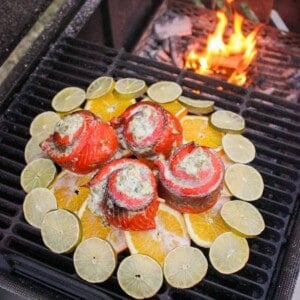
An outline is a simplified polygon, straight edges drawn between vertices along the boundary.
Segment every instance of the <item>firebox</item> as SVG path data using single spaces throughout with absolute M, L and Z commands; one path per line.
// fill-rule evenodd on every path
M 32 45 L 29 52 L 24 55 L 1 83 L 0 154 L 0 270 L 5 280 L 2 284 L 15 287 L 15 292 L 28 298 L 71 299 L 128 299 L 118 284 L 116 274 L 102 284 L 89 284 L 79 279 L 74 270 L 71 254 L 58 255 L 48 250 L 43 244 L 39 230 L 33 228 L 24 219 L 22 205 L 25 195 L 20 186 L 20 174 L 25 165 L 24 148 L 29 138 L 29 126 L 34 117 L 45 110 L 51 110 L 51 100 L 58 91 L 67 86 L 76 86 L 86 89 L 90 82 L 99 76 L 106 75 L 116 78 L 133 77 L 145 80 L 148 85 L 160 80 L 169 80 L 181 84 L 184 95 L 197 99 L 206 99 L 215 101 L 216 108 L 234 111 L 245 118 L 247 126 L 244 134 L 255 144 L 257 152 L 255 160 L 251 163 L 262 175 L 266 187 L 261 199 L 253 203 L 264 217 L 266 228 L 260 236 L 249 240 L 250 258 L 245 268 L 234 275 L 221 275 L 210 266 L 204 280 L 193 288 L 182 290 L 173 288 L 165 282 L 154 299 L 290 299 L 299 270 L 300 226 L 299 174 L 300 124 L 299 86 L 300 58 L 299 51 L 300 35 L 295 33 L 284 33 L 266 24 L 257 33 L 257 56 L 250 65 L 246 82 L 242 86 L 224 80 L 224 74 L 199 74 L 183 65 L 188 47 L 204 46 L 209 32 L 213 32 L 216 22 L 216 12 L 185 1 L 114 1 L 88 0 L 86 1 L 65 1 Z M 174 35 L 158 40 L 154 33 L 158 26 L 164 32 L 163 24 L 175 26 L 177 21 L 189 23 L 180 37 Z M 245 19 L 246 31 L 250 33 L 256 26 Z M 118 263 L 129 253 L 119 253 Z

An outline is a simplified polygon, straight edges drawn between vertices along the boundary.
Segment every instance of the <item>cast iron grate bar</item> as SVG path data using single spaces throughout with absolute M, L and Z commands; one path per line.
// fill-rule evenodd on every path
M 257 156 L 252 164 L 261 172 L 266 186 L 262 200 L 253 203 L 263 214 L 267 227 L 259 238 L 249 240 L 251 255 L 246 267 L 236 274 L 227 276 L 217 273 L 211 266 L 205 279 L 198 285 L 191 289 L 182 291 L 169 287 L 165 283 L 157 295 L 157 299 L 211 299 L 215 298 L 230 299 L 264 299 L 271 293 L 269 289 L 273 278 L 275 268 L 281 268 L 277 264 L 279 254 L 285 244 L 290 224 L 293 222 L 298 192 L 297 188 L 299 181 L 299 117 L 300 105 L 288 103 L 279 97 L 269 96 L 190 72 L 181 70 L 175 67 L 148 60 L 125 52 L 95 45 L 74 38 L 65 38 L 53 46 L 50 51 L 11 102 L 7 110 L 0 118 L 0 148 L 1 152 L 0 175 L 0 252 L 5 253 L 17 272 L 40 281 L 42 274 L 44 283 L 74 298 L 88 295 L 118 299 L 128 299 L 117 284 L 116 273 L 104 284 L 88 285 L 78 279 L 73 268 L 71 255 L 57 255 L 49 251 L 42 243 L 39 231 L 28 225 L 24 219 L 22 212 L 22 202 L 25 195 L 19 184 L 20 173 L 25 164 L 23 156 L 24 148 L 29 138 L 29 127 L 33 118 L 42 111 L 51 110 L 51 99 L 61 89 L 72 84 L 86 89 L 91 81 L 100 75 L 110 75 L 116 78 L 125 77 L 137 77 L 145 80 L 148 85 L 159 80 L 173 80 L 182 85 L 185 95 L 197 98 L 199 89 L 204 98 L 215 100 L 217 108 L 230 109 L 243 115 L 247 123 L 246 135 L 256 144 Z M 119 254 L 120 261 L 129 252 Z M 57 276 L 68 284 L 60 284 Z

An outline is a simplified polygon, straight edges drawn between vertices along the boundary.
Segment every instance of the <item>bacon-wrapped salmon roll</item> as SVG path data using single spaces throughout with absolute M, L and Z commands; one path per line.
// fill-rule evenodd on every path
M 152 160 L 156 159 L 158 155 L 162 154 L 166 157 L 168 157 L 173 149 L 182 144 L 182 128 L 178 119 L 158 104 L 150 101 L 142 101 L 130 106 L 120 117 L 114 118 L 111 121 L 111 125 L 116 129 L 120 143 L 124 149 L 130 150 L 134 155 Z
M 157 160 L 156 163 L 158 167 L 159 193 L 173 209 L 174 208 L 183 213 L 197 213 L 205 211 L 215 204 L 222 186 L 224 171 L 223 163 L 215 151 L 209 148 L 201 147 L 193 142 L 183 145 L 174 151 L 168 160 Z
M 103 167 L 95 176 L 89 184 L 91 192 L 88 202 L 88 205 L 91 211 L 98 215 L 102 215 L 108 223 L 116 227 L 126 230 L 146 230 L 155 228 L 155 223 L 154 219 L 158 206 L 158 200 L 156 180 L 151 170 L 144 164 L 134 159 L 124 158 L 112 161 Z
M 112 127 L 90 112 L 86 110 L 80 110 L 66 116 L 57 123 L 53 134 L 40 144 L 41 149 L 48 154 L 52 160 L 63 168 L 70 170 L 70 171 L 83 174 L 91 172 L 97 169 L 113 156 L 119 148 L 117 135 Z

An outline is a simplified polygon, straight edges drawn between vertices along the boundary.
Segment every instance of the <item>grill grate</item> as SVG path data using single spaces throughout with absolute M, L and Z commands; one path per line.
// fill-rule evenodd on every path
M 247 124 L 245 135 L 255 143 L 257 150 L 257 156 L 252 165 L 260 171 L 265 181 L 265 189 L 262 199 L 253 203 L 262 213 L 266 223 L 266 230 L 257 238 L 249 240 L 251 251 L 250 258 L 245 268 L 236 274 L 227 276 L 218 273 L 210 267 L 207 275 L 203 281 L 193 288 L 186 290 L 174 289 L 164 284 L 156 297 L 158 299 L 210 299 L 214 298 L 231 299 L 264 299 L 272 295 L 271 285 L 275 280 L 275 268 L 280 268 L 278 257 L 286 242 L 291 227 L 299 211 L 297 200 L 299 181 L 299 153 L 300 139 L 299 104 L 288 102 L 278 97 L 263 94 L 252 90 L 234 86 L 224 82 L 139 57 L 125 52 L 98 46 L 74 38 L 66 38 L 56 43 L 24 85 L 20 92 L 13 98 L 8 108 L 3 114 L 0 121 L 0 150 L 1 154 L 0 171 L 0 251 L 12 264 L 15 271 L 45 284 L 73 298 L 101 297 L 105 299 L 128 299 L 117 284 L 116 274 L 103 284 L 90 285 L 83 282 L 75 275 L 71 255 L 57 255 L 49 251 L 42 243 L 39 231 L 28 225 L 24 219 L 22 212 L 22 203 L 24 195 L 19 183 L 19 175 L 24 166 L 23 150 L 29 138 L 29 125 L 33 118 L 42 111 L 51 109 L 51 98 L 61 89 L 70 85 L 86 88 L 93 79 L 104 74 L 117 78 L 134 76 L 143 79 L 149 84 L 159 80 L 172 80 L 177 82 L 183 87 L 185 96 L 198 97 L 197 91 L 201 90 L 203 97 L 214 100 L 218 108 L 229 109 L 239 113 L 245 117 Z M 119 260 L 129 253 L 119 254 Z

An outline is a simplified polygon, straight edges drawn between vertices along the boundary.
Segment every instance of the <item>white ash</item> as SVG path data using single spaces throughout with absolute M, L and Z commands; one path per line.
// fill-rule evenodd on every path
M 167 15 L 163 15 L 160 19 L 158 19 L 154 26 L 154 33 L 156 36 L 158 40 L 163 40 L 172 36 L 182 36 L 191 35 L 192 33 L 192 24 L 190 19 L 188 16 L 182 15 L 173 14 L 173 15 L 170 19 L 169 16 L 165 17 Z

